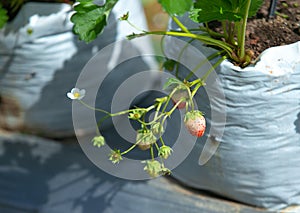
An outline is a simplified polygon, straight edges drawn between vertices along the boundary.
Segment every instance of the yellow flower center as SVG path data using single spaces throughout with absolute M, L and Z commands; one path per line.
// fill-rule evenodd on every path
M 80 93 L 79 92 L 75 92 L 74 95 L 75 98 L 79 98 L 80 97 Z

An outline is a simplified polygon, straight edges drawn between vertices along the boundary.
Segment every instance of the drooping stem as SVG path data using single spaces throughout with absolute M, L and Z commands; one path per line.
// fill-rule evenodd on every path
M 134 149 L 144 138 L 143 136 L 142 138 L 141 138 L 134 143 L 136 144 L 134 144 L 126 150 L 121 153 L 121 155 L 124 155 L 128 153 Z
M 225 53 L 223 52 L 225 51 L 219 51 L 217 52 L 212 54 L 203 60 L 199 62 L 199 64 L 192 70 L 191 71 L 187 77 L 186 76 L 185 80 L 189 80 L 197 70 L 201 68 L 201 66 L 202 66 L 206 63 L 207 63 L 211 60 Z
M 176 88 L 175 87 L 169 95 L 167 101 L 166 101 L 164 106 L 161 112 L 162 113 L 164 113 L 171 99 L 171 98 L 175 93 L 178 89 Z
M 135 29 L 141 32 L 145 32 L 146 31 L 138 27 L 128 20 L 126 20 L 127 23 Z
M 190 43 L 194 41 L 194 39 L 192 39 L 188 41 L 185 45 L 180 51 L 178 56 L 177 61 L 180 61 L 181 57 L 182 59 L 183 54 L 187 47 L 189 47 L 190 44 L 192 44 Z M 179 77 L 179 62 L 177 62 L 176 67 L 176 74 L 175 74 L 178 79 Z
M 199 40 L 208 45 L 212 45 L 213 46 L 218 47 L 224 50 L 229 54 L 227 55 L 232 55 L 233 50 L 234 46 L 231 45 L 219 40 L 203 35 L 195 34 L 191 33 L 187 33 L 180 31 L 151 31 L 153 32 L 148 32 L 137 34 L 132 34 L 126 37 L 129 39 L 131 39 L 148 35 L 164 35 L 175 36 L 193 38 Z
M 84 102 L 85 101 L 80 100 L 78 101 L 86 107 L 92 110 L 93 110 L 104 113 L 108 115 L 110 115 L 112 114 L 104 110 L 93 107 Z
M 156 120 L 158 116 L 160 109 L 162 105 L 162 103 L 159 103 L 156 109 L 155 115 L 153 120 Z
M 215 68 L 219 66 L 226 58 L 226 56 L 221 57 L 211 68 L 210 66 L 210 68 L 205 74 L 202 78 L 203 83 L 205 83 L 206 80 L 212 71 L 216 69 Z
M 133 150 L 138 144 L 140 141 L 138 141 L 138 142 L 134 144 L 129 148 L 121 153 L 121 155 L 125 155 L 126 154 Z
M 150 150 L 151 155 L 151 159 L 154 160 L 155 156 L 154 155 L 153 145 L 151 145 Z
M 162 137 L 159 138 L 161 143 L 163 144 L 161 145 L 165 145 L 165 143 Z

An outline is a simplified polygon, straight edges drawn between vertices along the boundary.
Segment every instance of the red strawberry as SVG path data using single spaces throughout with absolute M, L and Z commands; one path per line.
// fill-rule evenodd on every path
M 188 99 L 188 95 L 189 96 L 187 91 L 185 90 L 177 90 L 172 96 L 172 100 L 174 104 L 174 105 L 181 100 L 182 100 L 177 107 L 178 109 L 182 109 L 185 108 L 186 104 L 186 100 Z
M 195 110 L 193 111 L 187 112 L 184 119 L 184 122 L 187 129 L 190 133 L 192 135 L 198 137 L 202 137 L 205 131 L 206 127 L 206 122 L 202 112 L 198 111 L 199 110 Z

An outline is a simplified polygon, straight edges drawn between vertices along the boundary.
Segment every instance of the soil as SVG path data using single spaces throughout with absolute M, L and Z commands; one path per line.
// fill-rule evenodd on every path
M 264 0 L 264 4 L 258 12 L 256 17 L 249 19 L 247 28 L 246 47 L 254 51 L 254 58 L 257 58 L 261 52 L 270 47 L 271 47 L 289 44 L 300 41 L 300 0 L 287 0 L 289 1 L 278 0 L 276 11 L 276 15 L 273 19 L 268 17 L 269 13 L 270 2 L 272 2 L 268 0 Z

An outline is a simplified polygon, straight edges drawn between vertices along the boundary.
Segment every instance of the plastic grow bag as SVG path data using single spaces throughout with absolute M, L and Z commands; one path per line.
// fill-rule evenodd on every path
M 72 9 L 70 5 L 59 3 L 42 3 L 32 2 L 24 4 L 17 16 L 0 31 L 0 127 L 15 130 L 23 130 L 53 137 L 69 136 L 74 134 L 72 119 L 72 102 L 66 98 L 66 93 L 75 86 L 77 79 L 86 63 L 99 51 L 110 44 L 120 40 L 117 47 L 106 53 L 102 54 L 101 64 L 98 64 L 99 73 L 84 82 L 87 89 L 92 86 L 97 76 L 102 74 L 101 69 L 110 66 L 118 61 L 120 49 L 129 47 L 124 41 L 127 34 L 137 31 L 125 22 L 121 22 L 117 19 L 131 9 L 132 21 L 142 28 L 147 28 L 141 4 L 138 0 L 125 1 L 121 0 L 116 5 L 108 21 L 108 25 L 103 34 L 94 41 L 88 44 L 79 40 L 72 32 L 72 24 L 70 20 Z M 125 79 L 134 74 L 155 67 L 154 59 L 148 58 L 136 57 L 123 66 L 115 67 L 105 80 L 97 99 L 96 105 L 110 111 L 110 104 L 114 91 Z M 149 38 L 145 37 L 130 42 L 130 50 L 142 53 L 144 51 L 151 52 L 151 44 Z M 82 133 L 94 131 L 94 127 L 90 127 L 82 124 Z M 151 78 L 144 85 L 146 89 L 153 83 Z M 87 96 L 86 101 L 90 101 Z
M 300 42 L 289 45 L 271 48 L 263 52 L 257 64 L 243 69 L 235 66 L 228 61 L 223 61 L 216 71 L 219 80 L 215 82 L 224 91 L 225 99 L 214 96 L 207 97 L 206 93 L 213 93 L 213 87 L 206 86 L 196 97 L 198 108 L 206 114 L 208 130 L 213 129 L 217 132 L 224 132 L 219 138 L 206 133 L 205 137 L 198 139 L 196 145 L 188 157 L 173 172 L 173 176 L 185 184 L 199 189 L 208 190 L 229 198 L 245 203 L 274 210 L 282 209 L 287 207 L 300 205 L 300 67 Z M 204 148 L 206 141 L 213 139 L 220 144 L 216 152 L 205 165 L 199 165 L 199 156 Z M 226 122 L 222 125 L 211 125 L 215 122 L 211 118 L 212 110 L 223 111 L 226 116 Z M 195 42 L 191 43 L 208 56 L 213 50 Z M 177 46 L 168 42 L 167 55 L 171 55 L 178 52 Z

